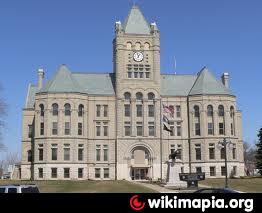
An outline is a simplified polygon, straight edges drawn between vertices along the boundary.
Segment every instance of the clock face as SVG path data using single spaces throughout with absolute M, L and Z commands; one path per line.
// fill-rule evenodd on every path
M 134 60 L 137 62 L 141 62 L 142 61 L 144 57 L 142 52 L 135 52 L 133 56 Z

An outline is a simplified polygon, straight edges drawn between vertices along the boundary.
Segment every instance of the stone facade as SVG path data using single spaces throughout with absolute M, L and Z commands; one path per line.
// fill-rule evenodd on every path
M 78 81 L 62 66 L 55 78 L 45 85 L 43 83 L 44 70 L 39 70 L 38 88 L 31 86 L 28 91 L 26 106 L 23 111 L 22 159 L 21 172 L 22 179 L 60 179 L 126 179 L 130 180 L 166 178 L 168 157 L 172 150 L 180 148 L 182 164 L 181 171 L 188 172 L 204 171 L 207 177 L 223 177 L 224 159 L 217 144 L 226 136 L 232 143 L 232 149 L 227 149 L 228 166 L 229 174 L 236 176 L 244 176 L 242 128 L 241 112 L 237 110 L 236 97 L 231 94 L 217 92 L 197 94 L 189 93 L 197 83 L 193 82 L 186 95 L 166 94 L 162 91 L 164 79 L 169 78 L 160 74 L 160 33 L 155 23 L 148 25 L 138 7 L 134 6 L 131 10 L 125 24 L 117 22 L 115 28 L 116 35 L 113 44 L 113 66 L 114 71 L 112 83 L 114 90 L 114 94 L 92 93 L 80 91 L 68 87 L 68 82 L 62 85 L 55 85 L 55 81 L 62 82 L 72 78 L 69 83 L 78 87 L 82 87 Z M 174 110 L 174 117 L 170 122 L 171 133 L 162 129 L 162 105 L 173 106 Z M 196 82 L 204 75 L 210 76 L 206 68 L 192 78 Z M 228 74 L 223 77 L 223 87 L 228 88 Z M 143 59 L 135 58 L 134 53 L 143 53 Z M 223 106 L 223 114 L 219 110 L 219 106 Z M 66 103 L 70 106 L 69 110 L 65 109 Z M 195 106 L 198 106 L 199 112 L 197 115 Z M 103 86 L 98 82 L 94 87 Z M 212 114 L 208 109 L 212 105 Z M 58 106 L 56 111 L 54 104 Z

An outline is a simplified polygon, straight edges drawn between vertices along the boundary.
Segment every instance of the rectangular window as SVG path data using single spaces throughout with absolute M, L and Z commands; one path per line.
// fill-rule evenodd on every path
M 225 147 L 221 148 L 220 153 L 220 155 L 221 159 L 225 159 L 225 148 L 223 148 Z
M 124 104 L 125 112 L 125 117 L 130 117 L 130 104 L 126 104 L 125 106 Z
M 196 160 L 201 160 L 201 145 L 199 144 L 195 144 L 195 150 L 196 156 Z
M 154 122 L 148 122 L 149 136 L 155 136 L 155 127 Z
M 222 166 L 221 169 L 221 176 L 225 176 L 226 174 L 226 170 L 225 166 Z
M 101 177 L 101 173 L 100 175 L 101 172 L 101 169 L 99 168 L 95 168 L 95 178 L 100 178 Z
M 70 135 L 70 122 L 65 122 L 65 135 Z
M 78 178 L 83 178 L 83 168 L 78 168 Z
M 182 129 L 181 122 L 177 122 L 177 136 L 181 136 L 182 132 Z
M 232 153 L 232 158 L 235 159 L 236 159 L 236 144 L 233 144 Z
M 68 168 L 64 168 L 64 178 L 70 178 L 70 169 Z
M 196 167 L 196 173 L 202 173 L 202 167 Z
M 213 135 L 214 134 L 213 129 L 213 123 L 208 123 L 208 135 Z
M 109 178 L 109 168 L 104 168 L 104 178 Z
M 57 178 L 57 168 L 51 168 L 51 178 Z
M 52 154 L 51 158 L 53 159 L 51 160 L 57 160 L 57 148 L 56 147 L 52 147 L 51 150 Z
M 40 135 L 44 135 L 44 122 L 41 122 L 40 125 Z
M 201 136 L 200 135 L 200 123 L 195 123 L 195 135 Z
M 101 146 L 100 145 L 96 145 L 96 161 L 100 161 L 101 157 Z
M 144 73 L 146 74 L 146 78 L 150 78 L 150 73 L 148 72 Z
M 83 131 L 82 132 L 83 128 L 82 123 L 78 123 L 78 135 L 82 135 Z
M 28 138 L 32 138 L 33 136 L 33 126 L 32 125 L 28 125 Z
M 137 122 L 137 128 L 136 126 L 137 130 L 137 136 L 142 136 L 143 134 L 143 129 L 142 122 Z
M 43 168 L 38 168 L 38 176 L 39 178 L 43 178 Z
M 128 72 L 128 78 L 132 78 L 132 72 Z
M 101 134 L 101 126 L 96 126 L 96 136 L 100 136 Z
M 125 132 L 125 136 L 130 136 L 131 134 L 131 126 L 130 122 L 125 122 L 125 128 L 124 126 Z
M 181 117 L 181 106 L 177 105 L 176 108 L 176 117 L 179 118 Z
M 134 72 L 134 78 L 138 78 L 138 72 Z
M 101 105 L 96 105 L 96 116 L 99 117 L 100 117 L 101 113 Z
M 106 122 L 102 123 L 104 124 L 103 128 L 104 136 L 108 136 L 108 123 Z
M 38 149 L 39 153 L 39 161 L 43 161 L 43 148 L 40 148 Z
M 234 135 L 233 123 L 231 123 L 231 135 Z
M 154 110 L 154 105 L 148 105 L 148 116 L 150 117 L 154 117 L 154 113 L 155 115 Z
M 83 151 L 84 151 L 83 147 L 78 147 L 78 161 L 83 161 Z M 79 144 L 79 146 L 80 146 L 80 145 Z
M 216 168 L 214 167 L 210 167 L 210 176 L 216 176 Z
M 142 105 L 136 105 L 137 113 L 137 117 L 142 117 Z
M 233 166 L 233 168 L 232 175 L 235 176 L 237 175 L 237 166 Z
M 212 147 L 209 147 L 209 158 L 210 160 L 214 160 L 215 158 L 215 149 L 212 145 Z
M 71 148 L 68 147 L 64 148 L 64 159 L 65 161 L 69 161 L 70 159 L 70 149 Z
M 224 135 L 224 123 L 219 123 L 219 135 Z
M 104 105 L 104 117 L 108 117 L 108 105 Z
M 175 131 L 174 130 L 174 122 L 172 122 L 174 121 L 170 122 L 170 127 L 171 133 L 170 131 L 170 136 L 174 136 Z
M 56 122 L 52 122 L 52 135 L 57 135 L 58 133 L 58 123 Z
M 104 161 L 108 161 L 108 145 L 104 145 L 103 147 L 104 155 Z

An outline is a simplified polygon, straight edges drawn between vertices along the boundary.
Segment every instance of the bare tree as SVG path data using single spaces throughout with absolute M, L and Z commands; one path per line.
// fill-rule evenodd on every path
M 255 146 L 247 142 L 244 142 L 243 146 L 244 148 L 244 159 L 245 167 L 247 175 L 251 175 L 251 174 L 255 168 L 256 159 L 255 156 L 256 150 Z
M 7 165 L 13 165 L 20 162 L 20 156 L 18 152 L 13 153 L 11 152 L 10 152 L 6 155 L 5 162 Z
M 7 149 L 7 148 L 2 141 L 2 133 L 3 129 L 5 126 L 5 124 L 4 119 L 7 114 L 7 105 L 2 97 L 1 99 L 0 97 L 0 152 L 2 151 L 6 151 Z M 2 87 L 0 83 L 0 92 L 2 91 Z

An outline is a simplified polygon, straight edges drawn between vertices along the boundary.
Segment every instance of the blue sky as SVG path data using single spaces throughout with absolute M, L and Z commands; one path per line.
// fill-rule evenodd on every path
M 43 67 L 46 73 L 45 78 L 49 79 L 54 73 L 60 64 L 66 64 L 72 71 L 91 72 L 112 72 L 112 40 L 114 36 L 114 23 L 119 20 L 124 21 L 132 4 L 132 0 L 47 0 L 43 1 L 29 0 L 0 0 L 0 69 L 1 75 L 0 82 L 5 89 L 0 95 L 4 97 L 9 107 L 6 120 L 7 128 L 4 132 L 4 141 L 10 152 L 21 151 L 21 141 L 22 109 L 24 105 L 28 83 L 37 83 L 37 68 Z M 162 1 L 142 0 L 136 0 L 149 22 L 156 22 L 161 32 L 161 73 L 167 73 L 190 74 L 198 72 L 205 65 L 219 78 L 224 71 L 230 72 L 230 86 L 237 98 L 239 108 L 243 113 L 244 140 L 251 142 L 256 141 L 258 129 L 262 126 L 261 94 L 262 88 L 262 22 L 262 1 L 258 0 L 249 1 L 245 0 L 166 0 Z M 177 62 L 177 67 L 174 71 L 174 55 Z

